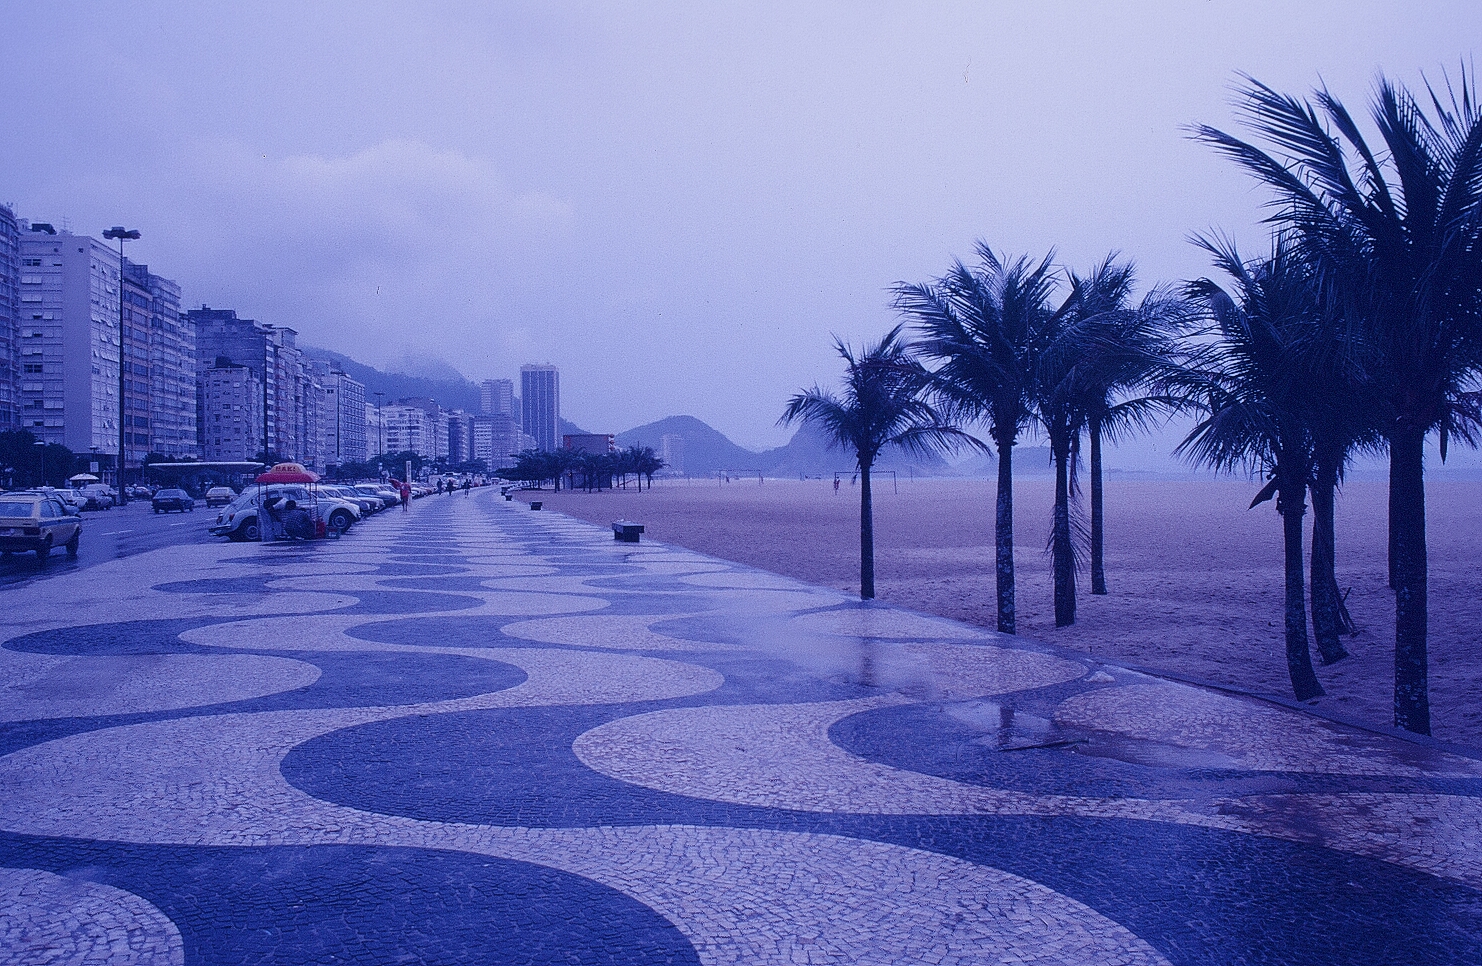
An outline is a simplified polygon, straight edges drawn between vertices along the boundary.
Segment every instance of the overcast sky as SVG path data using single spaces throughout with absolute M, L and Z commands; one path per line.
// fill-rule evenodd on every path
M 1277 88 L 1302 94 L 1323 81 L 1353 108 L 1362 107 L 1380 70 L 1413 85 L 1471 56 L 1482 31 L 1482 3 L 1222 0 L 1201 2 L 749 3 L 114 2 L 4 3 L 5 82 L 0 88 L 0 198 L 25 216 L 94 235 L 117 223 L 143 231 L 128 255 L 181 282 L 185 299 L 299 329 L 301 340 L 380 366 L 422 373 L 440 359 L 471 378 L 517 377 L 521 362 L 551 362 L 562 368 L 563 414 L 592 431 L 619 431 L 669 414 L 692 413 L 748 446 L 776 445 L 790 434 L 773 426 L 790 392 L 838 376 L 830 334 L 861 343 L 893 325 L 889 286 L 939 276 L 979 238 L 1008 253 L 1057 251 L 1063 263 L 1083 270 L 1114 248 L 1135 259 L 1145 285 L 1205 274 L 1207 262 L 1185 240 L 1192 231 L 1223 229 L 1256 253 L 1265 243 L 1258 189 L 1184 132 L 1193 121 L 1232 127 L 1231 89 L 1244 71 Z

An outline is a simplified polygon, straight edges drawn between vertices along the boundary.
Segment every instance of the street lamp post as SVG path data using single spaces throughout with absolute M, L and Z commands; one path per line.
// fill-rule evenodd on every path
M 124 240 L 138 240 L 142 234 L 137 230 L 127 229 L 121 226 L 114 226 L 103 233 L 104 239 L 117 239 L 119 247 L 119 284 L 118 288 L 119 304 L 119 357 L 118 378 L 119 408 L 117 484 L 119 505 L 125 505 L 127 501 L 124 479 L 124 471 L 126 459 L 126 433 L 125 426 L 126 416 L 125 337 L 124 294 L 125 285 L 124 250 Z
M 38 486 L 46 486 L 45 473 L 45 448 L 46 444 L 44 440 L 37 440 L 34 444 L 38 449 L 40 472 L 40 478 Z
M 273 462 L 270 456 L 271 452 L 269 438 L 269 391 L 268 378 L 269 356 L 269 338 L 265 329 L 263 335 L 263 378 L 262 395 L 263 445 L 264 463 L 269 465 Z
M 384 416 L 382 408 L 382 399 L 385 392 L 377 391 L 373 393 L 377 399 L 378 423 L 378 446 L 377 450 L 378 460 L 378 469 L 385 469 L 382 465 L 384 454 Z

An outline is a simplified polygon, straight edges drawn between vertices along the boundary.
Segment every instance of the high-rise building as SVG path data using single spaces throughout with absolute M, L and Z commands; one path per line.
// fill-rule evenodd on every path
M 477 416 L 474 421 L 474 457 L 483 460 L 491 470 L 513 467 L 516 463 L 515 455 L 524 450 L 535 448 L 535 441 L 523 432 L 518 422 L 510 415 Z
M 461 410 L 455 410 L 447 414 L 447 456 L 449 463 L 456 465 L 474 459 L 474 416 Z
M 440 459 L 448 456 L 447 415 L 434 401 L 424 398 L 403 399 L 382 406 L 379 418 L 384 421 L 384 451 L 389 454 L 411 451 L 426 459 Z
M 20 265 L 18 340 L 20 424 L 48 443 L 60 443 L 77 453 L 94 452 L 113 466 L 118 450 L 120 351 L 123 360 L 125 465 L 138 466 L 151 451 L 178 458 L 198 454 L 193 328 L 179 316 L 179 285 L 125 259 L 121 278 L 118 254 L 100 240 L 56 230 L 51 225 L 18 220 Z
M 221 356 L 201 374 L 201 388 L 204 405 L 201 416 L 202 454 L 206 460 L 245 461 L 254 459 L 262 449 L 261 410 L 262 400 L 261 383 L 255 370 Z
M 666 464 L 666 468 L 677 474 L 684 474 L 684 440 L 682 435 L 676 434 L 663 434 L 660 438 L 660 445 L 658 455 Z
M 126 337 L 125 376 L 126 394 L 125 435 L 130 465 L 152 452 L 175 458 L 199 455 L 197 422 L 194 326 L 180 314 L 180 288 L 175 282 L 151 273 L 147 266 L 125 261 L 125 313 Z
M 47 443 L 59 443 L 78 453 L 117 454 L 120 280 L 118 255 L 100 240 L 56 230 L 49 224 L 20 221 L 19 403 L 22 426 Z
M 559 403 L 559 372 L 556 366 L 526 364 L 521 367 L 521 388 L 522 430 L 534 439 L 536 448 L 543 451 L 556 451 L 561 443 L 559 427 L 560 412 Z
M 20 274 L 19 225 L 11 208 L 0 204 L 0 431 L 20 428 L 18 396 L 19 364 L 19 323 L 20 317 L 19 286 Z
M 513 381 L 508 379 L 491 379 L 482 381 L 480 410 L 482 415 L 506 415 L 518 417 L 518 410 Z
M 367 459 L 365 386 L 327 361 L 315 360 L 313 366 L 315 380 L 321 392 L 321 424 L 320 465 L 324 466 L 363 461 Z
M 198 376 L 222 358 L 253 370 L 259 380 L 265 380 L 266 411 L 263 415 L 269 447 L 276 458 L 315 463 L 318 456 L 316 401 L 310 365 L 296 345 L 296 330 L 237 317 L 235 310 L 220 310 L 203 306 L 186 314 L 196 329 L 196 363 Z M 201 407 L 208 402 L 202 398 Z

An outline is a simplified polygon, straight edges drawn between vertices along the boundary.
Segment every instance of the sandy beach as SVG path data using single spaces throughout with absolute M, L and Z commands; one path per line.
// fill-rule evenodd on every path
M 1052 493 L 1048 477 L 1016 481 L 1015 502 L 1019 634 L 1114 661 L 1265 694 L 1290 697 L 1284 659 L 1280 525 L 1272 504 L 1246 510 L 1257 486 L 1242 480 L 1136 480 L 1111 477 L 1106 494 L 1108 596 L 1090 596 L 1088 575 L 1080 574 L 1078 622 L 1070 628 L 1054 629 L 1047 539 Z M 731 482 L 663 480 L 652 490 L 539 494 L 549 508 L 604 525 L 623 517 L 644 523 L 647 537 L 842 590 L 858 592 L 858 489 L 846 479 L 836 495 L 830 480 L 735 479 Z M 875 483 L 878 598 L 990 628 L 994 625 L 992 480 L 890 480 Z M 1431 703 L 1435 738 L 1482 749 L 1482 668 L 1477 647 L 1482 621 L 1482 483 L 1446 481 L 1428 484 Z M 1337 508 L 1338 576 L 1359 634 L 1344 640 L 1353 657 L 1316 671 L 1327 695 L 1316 702 L 1318 709 L 1379 728 L 1391 724 L 1393 598 L 1386 581 L 1386 491 L 1382 482 L 1348 483 Z

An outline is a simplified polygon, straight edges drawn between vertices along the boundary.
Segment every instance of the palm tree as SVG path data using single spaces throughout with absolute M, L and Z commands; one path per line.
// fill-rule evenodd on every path
M 977 442 L 948 423 L 924 397 L 931 381 L 928 373 L 913 356 L 901 337 L 901 324 L 857 356 L 848 344 L 835 337 L 835 347 L 847 366 L 842 394 L 837 396 L 816 387 L 792 396 L 778 424 L 812 423 L 835 445 L 855 451 L 861 486 L 860 531 L 860 597 L 866 601 L 875 597 L 871 469 L 882 449 L 891 444 L 916 452 L 927 452 Z
M 641 492 L 643 478 L 647 478 L 651 490 L 653 475 L 667 464 L 656 453 L 652 447 L 639 445 L 628 448 L 632 459 L 633 471 L 639 476 L 639 488 Z
M 1206 413 L 1175 451 L 1222 471 L 1246 466 L 1263 470 L 1271 480 L 1251 504 L 1252 508 L 1275 495 L 1283 523 L 1285 584 L 1285 643 L 1289 674 L 1296 699 L 1307 700 L 1324 694 L 1313 669 L 1308 644 L 1302 545 L 1306 490 L 1311 473 L 1310 438 L 1304 360 L 1311 355 L 1309 341 L 1317 309 L 1310 277 L 1298 260 L 1278 242 L 1271 259 L 1245 264 L 1232 245 L 1199 240 L 1234 283 L 1233 295 L 1206 278 L 1189 284 L 1189 294 L 1203 304 L 1211 321 L 1208 343 L 1200 348 L 1190 369 L 1190 387 L 1205 398 Z
M 1074 289 L 1059 310 L 1048 316 L 1035 341 L 1031 403 L 1049 442 L 1055 473 L 1051 534 L 1049 548 L 1051 552 L 1055 627 L 1073 625 L 1076 611 L 1075 579 L 1077 547 L 1085 542 L 1076 538 L 1072 524 L 1072 499 L 1076 466 L 1079 460 L 1079 439 L 1086 420 L 1087 389 L 1084 380 L 1085 369 L 1078 364 L 1083 347 L 1077 307 L 1081 304 Z
M 995 529 L 997 628 L 1001 633 L 1016 633 L 1013 527 L 1012 447 L 1031 419 L 1030 400 L 1035 369 L 1036 342 L 1053 313 L 1048 303 L 1055 286 L 1051 252 L 1037 265 L 1024 256 L 1009 264 L 980 241 L 976 248 L 980 264 L 971 269 L 958 260 L 946 276 L 926 284 L 898 284 L 895 288 L 895 307 L 917 323 L 923 353 L 937 363 L 933 373 L 934 390 L 958 418 L 986 421 L 998 460 Z
M 1146 392 L 1173 357 L 1171 335 L 1185 325 L 1188 307 L 1183 299 L 1159 288 L 1149 292 L 1138 304 L 1131 303 L 1136 271 L 1130 261 L 1118 262 L 1114 252 L 1083 278 L 1071 272 L 1081 332 L 1079 361 L 1088 447 L 1090 486 L 1090 571 L 1092 595 L 1107 594 L 1104 561 L 1104 497 L 1102 443 L 1151 428 L 1155 419 L 1180 407 L 1180 401 L 1165 393 Z
M 1356 329 L 1383 405 L 1384 433 L 1389 447 L 1391 567 L 1396 603 L 1394 711 L 1397 726 L 1429 734 L 1424 459 L 1424 440 L 1435 429 L 1444 442 L 1454 435 L 1470 440 L 1477 429 L 1464 402 L 1482 363 L 1482 145 L 1482 111 L 1465 68 L 1457 90 L 1447 77 L 1446 97 L 1426 83 L 1434 120 L 1408 89 L 1381 77 L 1371 108 L 1383 151 L 1374 151 L 1345 106 L 1324 89 L 1314 93 L 1316 107 L 1247 78 L 1240 107 L 1245 121 L 1275 154 L 1208 126 L 1195 127 L 1195 136 L 1212 145 L 1274 191 L 1275 219 L 1293 232 L 1316 267 L 1324 294 Z

